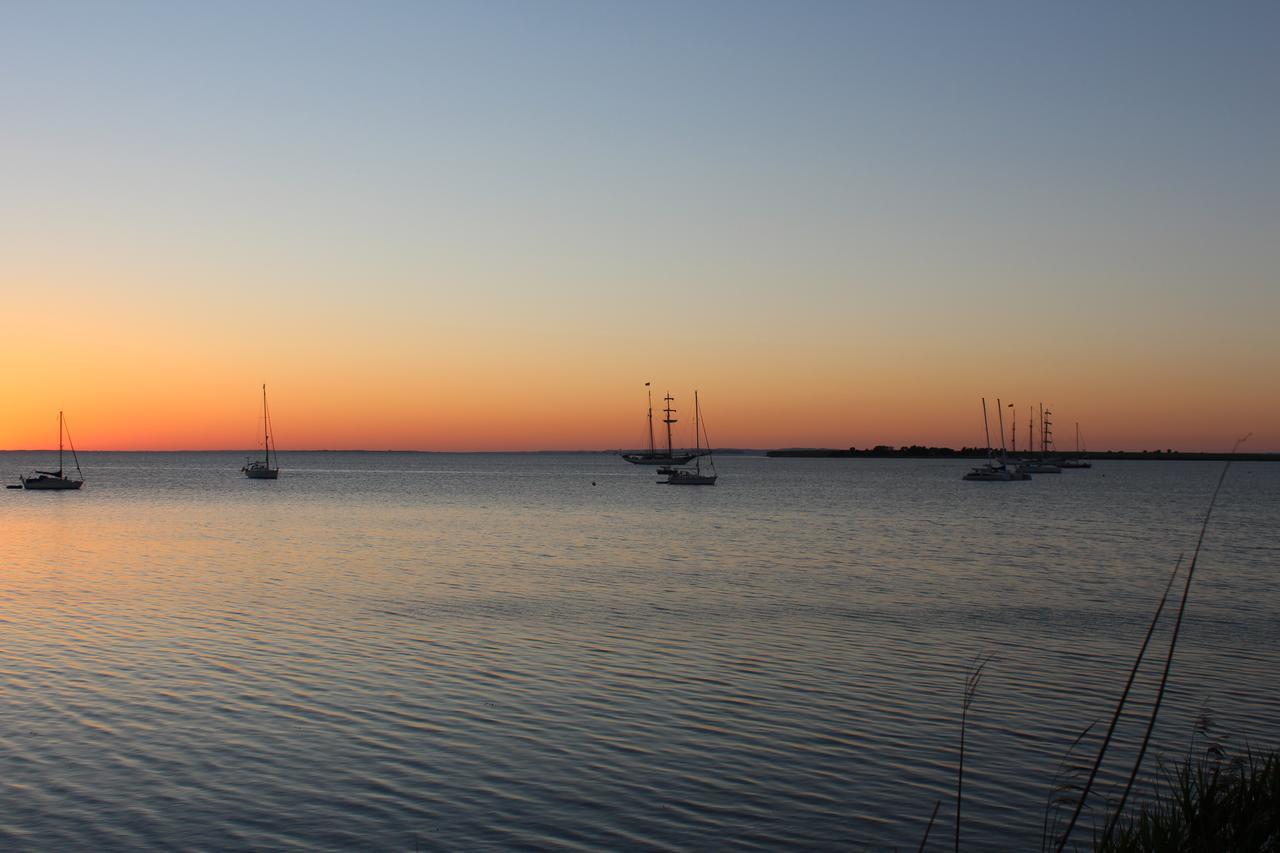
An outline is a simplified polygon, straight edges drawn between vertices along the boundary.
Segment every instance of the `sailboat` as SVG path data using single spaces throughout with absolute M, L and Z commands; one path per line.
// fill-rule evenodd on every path
M 701 438 L 705 433 L 705 427 L 700 420 L 700 408 L 697 391 L 695 389 L 695 453 L 693 458 L 694 469 L 678 468 L 659 469 L 667 474 L 668 479 L 658 483 L 677 485 L 715 485 L 718 478 L 711 454 L 709 437 L 705 454 L 708 470 L 704 473 L 702 464 L 704 457 L 701 446 Z
M 1091 463 L 1080 458 L 1082 452 L 1079 427 L 1078 421 L 1075 425 L 1076 439 L 1076 445 L 1075 456 L 1063 459 L 1058 462 L 1059 468 L 1082 469 L 1092 468 Z
M 276 467 L 271 467 L 271 458 L 275 450 L 274 439 L 270 426 L 269 410 L 267 405 L 266 388 L 264 383 L 263 391 L 264 459 L 249 458 L 241 470 L 249 479 L 265 479 L 276 480 L 279 474 L 278 455 L 276 459 Z
M 681 465 L 690 461 L 695 455 L 687 452 L 675 453 L 673 449 L 671 427 L 679 421 L 670 417 L 675 413 L 670 404 L 675 400 L 668 392 L 664 398 L 666 405 L 664 409 L 667 438 L 667 447 L 665 451 L 656 448 L 654 439 L 652 395 L 650 383 L 646 382 L 649 402 L 648 409 L 648 449 L 643 451 L 627 453 L 620 453 L 623 459 L 633 464 L 648 465 Z
M 1061 473 L 1060 460 L 1053 454 L 1052 423 L 1050 419 L 1052 412 L 1045 409 L 1041 402 L 1040 407 L 1040 450 L 1037 458 L 1029 460 L 1022 465 L 1023 470 L 1033 474 L 1054 474 Z M 1034 453 L 1034 441 L 1032 447 Z
M 973 468 L 961 478 L 967 481 L 1019 481 L 1032 479 L 1021 465 L 1011 470 L 1007 464 L 1003 430 L 1003 416 L 999 398 L 997 404 L 1000 415 L 1001 446 L 1002 452 L 999 460 L 995 459 L 989 432 L 989 423 L 985 398 L 981 398 L 984 421 L 984 430 L 987 441 L 987 463 Z
M 59 410 L 59 466 L 56 472 L 36 470 L 32 476 L 19 478 L 23 488 L 34 490 L 78 490 L 84 485 L 84 479 L 69 431 L 65 426 L 63 412 Z M 64 432 L 71 448 L 78 478 L 65 477 L 63 461 L 64 456 L 63 443 Z

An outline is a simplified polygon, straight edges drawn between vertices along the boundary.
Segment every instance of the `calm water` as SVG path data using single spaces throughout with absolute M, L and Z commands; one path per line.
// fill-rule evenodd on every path
M 286 453 L 279 482 L 244 481 L 235 454 L 85 454 L 83 493 L 0 493 L 0 848 L 641 849 L 916 848 L 935 801 L 943 799 L 934 847 L 948 844 L 963 672 L 977 653 L 993 655 L 972 712 L 963 839 L 971 850 L 1037 848 L 1050 784 L 1073 738 L 1110 707 L 1178 553 L 1191 549 L 1220 464 L 1115 462 L 1017 484 L 961 483 L 963 462 L 722 458 L 717 488 L 663 488 L 651 472 L 603 455 L 455 455 Z M 1280 717 L 1279 465 L 1233 465 L 1202 555 L 1158 748 L 1180 753 L 1203 713 L 1232 744 L 1277 745 Z M 0 453 L 4 480 L 49 459 Z

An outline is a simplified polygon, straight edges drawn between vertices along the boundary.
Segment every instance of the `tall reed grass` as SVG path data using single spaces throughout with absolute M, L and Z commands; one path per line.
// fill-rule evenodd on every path
M 1186 573 L 1157 689 L 1137 753 L 1129 768 L 1123 791 L 1103 804 L 1104 824 L 1087 845 L 1098 851 L 1204 853 L 1223 851 L 1262 851 L 1280 853 L 1280 753 L 1257 754 L 1251 751 L 1242 758 L 1227 762 L 1220 748 L 1216 746 L 1197 759 L 1191 755 L 1163 775 L 1151 798 L 1133 809 L 1127 806 L 1141 769 L 1164 698 L 1205 535 L 1231 465 L 1229 460 L 1223 467 L 1209 501 Z M 1089 806 L 1104 761 L 1131 695 L 1131 691 L 1182 566 L 1183 554 L 1173 569 L 1140 646 L 1095 755 L 1087 762 L 1074 753 L 1094 725 L 1079 734 L 1058 768 L 1046 808 L 1042 850 L 1063 853 Z M 967 673 L 962 701 L 956 791 L 954 850 L 960 850 L 966 730 L 971 705 L 988 658 L 977 658 Z M 936 804 L 919 848 L 924 851 L 939 808 Z M 1243 437 L 1232 448 L 1232 456 L 1249 437 Z M 1060 816 L 1067 808 L 1071 813 L 1064 819 Z

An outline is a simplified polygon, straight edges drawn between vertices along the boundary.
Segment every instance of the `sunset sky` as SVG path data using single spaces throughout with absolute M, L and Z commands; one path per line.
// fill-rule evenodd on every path
M 684 419 L 699 388 L 714 444 L 739 447 L 981 444 L 980 396 L 1016 403 L 1024 434 L 1027 405 L 1044 400 L 1055 411 L 1062 445 L 1078 420 L 1090 448 L 1222 450 L 1250 430 L 1254 452 L 1280 448 L 1280 3 L 510 2 L 8 3 L 0 19 L 0 319 L 0 449 L 52 446 L 61 407 L 80 449 L 251 448 L 257 438 L 261 383 L 268 383 L 280 450 L 315 448 L 466 450 L 636 447 L 642 436 L 646 381 L 675 396 Z

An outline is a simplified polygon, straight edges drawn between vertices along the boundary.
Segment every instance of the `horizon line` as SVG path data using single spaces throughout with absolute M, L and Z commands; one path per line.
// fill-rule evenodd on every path
M 616 454 L 640 448 L 612 448 L 448 450 L 389 448 L 306 448 L 283 451 L 286 455 L 290 453 L 404 453 L 465 455 L 482 454 Z M 892 453 L 909 450 L 986 451 L 986 446 L 907 445 L 899 446 L 877 445 L 859 448 L 854 446 L 842 447 L 807 445 L 788 445 L 772 447 L 735 447 L 707 448 L 713 452 L 730 453 L 766 453 L 774 451 L 822 451 L 870 453 L 880 447 L 887 447 Z M 1192 450 L 1166 448 L 1141 449 L 1112 449 L 1075 451 L 1071 450 L 1055 450 L 1050 452 L 1062 456 L 1102 454 L 1229 454 L 1230 451 L 1200 449 Z M 94 453 L 227 453 L 254 454 L 260 451 L 256 448 L 195 448 L 155 449 L 140 448 L 136 449 L 88 449 L 77 452 Z M 58 448 L 2 448 L 0 453 L 55 453 Z M 1280 450 L 1256 450 L 1233 455 L 1280 455 Z M 1015 452 L 1020 454 L 1041 452 L 1032 450 Z

